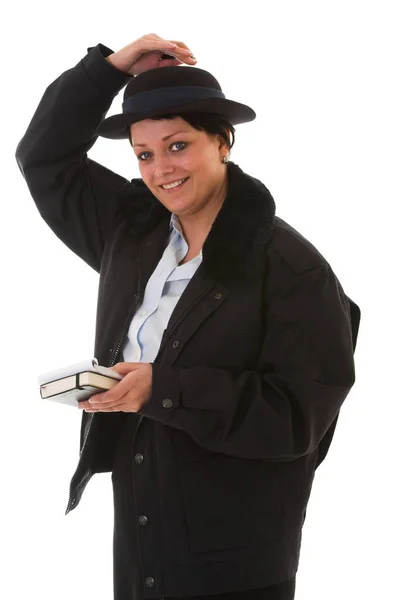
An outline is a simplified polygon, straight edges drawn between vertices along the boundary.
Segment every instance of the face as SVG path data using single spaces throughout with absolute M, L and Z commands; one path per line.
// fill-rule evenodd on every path
M 157 121 L 148 119 L 135 123 L 130 127 L 133 150 L 137 158 L 142 179 L 148 188 L 169 211 L 181 218 L 205 212 L 224 200 L 226 193 L 226 166 L 221 161 L 222 157 L 228 154 L 228 148 L 222 136 L 209 134 L 195 129 L 181 117 Z M 163 189 L 162 184 L 174 183 L 187 178 L 186 182 L 171 191 Z

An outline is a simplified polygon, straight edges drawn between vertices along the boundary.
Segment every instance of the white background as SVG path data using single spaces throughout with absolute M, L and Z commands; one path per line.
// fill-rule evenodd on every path
M 399 307 L 398 276 L 399 133 L 399 21 L 396 1 L 247 1 L 241 4 L 222 2 L 105 2 L 93 1 L 58 3 L 39 1 L 10 4 L 2 18 L 1 173 L 2 206 L 1 235 L 1 361 L 2 365 L 1 480 L 1 556 L 0 596 L 9 600 L 40 596 L 41 600 L 94 598 L 104 600 L 112 599 L 112 494 L 110 474 L 97 475 L 90 481 L 79 507 L 65 517 L 69 482 L 77 464 L 81 413 L 72 408 L 41 401 L 36 382 L 37 374 L 92 357 L 98 275 L 58 240 L 39 215 L 14 158 L 15 150 L 47 86 L 86 55 L 87 48 L 101 42 L 115 51 L 149 32 L 187 43 L 198 60 L 196 66 L 213 72 L 227 97 L 249 105 L 258 113 L 255 122 L 238 125 L 231 159 L 246 172 L 262 180 L 274 196 L 278 214 L 310 240 L 328 260 L 347 293 L 361 308 L 362 318 L 356 354 L 357 381 L 344 404 L 329 455 L 317 472 L 306 519 L 295 600 L 394 598 L 398 592 L 399 527 L 398 460 L 399 401 L 398 370 Z M 98 139 L 88 155 L 129 179 L 141 176 L 129 142 Z M 111 105 L 108 115 L 121 112 L 123 89 Z

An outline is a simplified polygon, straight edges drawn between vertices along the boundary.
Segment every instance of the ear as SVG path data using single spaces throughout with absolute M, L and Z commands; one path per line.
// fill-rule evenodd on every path
M 226 142 L 222 135 L 218 134 L 217 133 L 217 137 L 219 141 L 220 145 L 219 144 L 219 149 L 226 148 L 229 152 L 229 147 Z M 230 132 L 227 128 L 228 138 L 230 141 Z

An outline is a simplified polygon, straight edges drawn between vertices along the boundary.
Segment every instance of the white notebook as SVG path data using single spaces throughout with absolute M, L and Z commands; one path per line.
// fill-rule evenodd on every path
M 95 394 L 108 390 L 115 386 L 123 377 L 110 368 L 99 365 L 97 359 L 93 358 L 88 360 L 42 374 L 38 378 L 40 389 L 41 398 L 76 407 L 79 402 L 86 400 Z

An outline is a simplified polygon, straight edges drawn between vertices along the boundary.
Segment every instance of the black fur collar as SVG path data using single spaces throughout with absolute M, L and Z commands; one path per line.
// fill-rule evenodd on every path
M 238 165 L 230 161 L 227 166 L 228 172 L 228 194 L 213 224 L 203 247 L 203 258 L 202 265 L 206 274 L 222 283 L 256 277 L 265 268 L 265 252 L 272 236 L 275 218 L 275 202 L 270 192 L 261 181 L 243 172 Z M 159 223 L 161 219 L 165 220 L 165 235 L 169 235 L 169 227 L 171 214 L 148 189 L 140 178 L 131 181 L 143 193 L 136 195 L 135 202 L 129 201 L 123 208 L 126 217 L 135 225 L 131 228 L 134 233 L 145 236 Z

